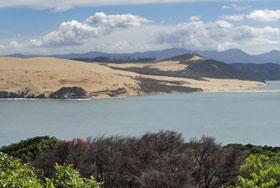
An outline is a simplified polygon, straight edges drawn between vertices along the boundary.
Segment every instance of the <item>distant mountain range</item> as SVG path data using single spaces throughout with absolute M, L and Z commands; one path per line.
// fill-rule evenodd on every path
M 191 52 L 190 50 L 176 48 L 172 48 L 170 49 L 154 51 L 141 52 L 127 53 L 108 53 L 96 51 L 94 51 L 83 53 L 77 53 L 63 54 L 43 55 L 35 55 L 15 54 L 8 55 L 6 56 L 13 57 L 27 58 L 34 57 L 53 57 L 67 59 L 78 59 L 91 60 L 103 58 L 118 59 L 125 59 L 123 60 L 130 59 L 135 59 L 133 60 L 140 59 L 163 59 L 172 57 L 185 54 Z
M 221 51 L 223 52 L 211 51 L 196 51 L 196 53 L 208 58 L 217 60 L 222 61 L 228 63 L 254 63 L 258 64 L 269 63 L 273 63 L 280 64 L 280 51 L 276 50 L 271 51 L 266 53 L 255 55 L 251 55 L 239 49 L 229 49 L 231 50 Z
M 194 52 L 209 59 L 213 59 L 225 62 L 226 63 L 254 63 L 258 64 L 269 63 L 273 63 L 280 64 L 280 51 L 276 50 L 270 51 L 270 52 L 257 55 L 251 55 L 241 50 L 237 49 L 232 49 L 220 52 L 216 51 L 194 51 L 186 49 L 177 48 L 173 48 L 164 50 L 141 52 L 129 53 L 108 53 L 96 51 L 93 51 L 85 53 L 58 54 L 44 56 L 47 57 L 53 57 L 67 59 L 78 59 L 82 60 L 91 61 L 103 59 L 123 60 L 152 59 L 163 59 L 181 55 L 192 52 Z M 31 55 L 17 54 L 13 54 L 8 56 L 25 58 L 43 56 L 41 55 Z

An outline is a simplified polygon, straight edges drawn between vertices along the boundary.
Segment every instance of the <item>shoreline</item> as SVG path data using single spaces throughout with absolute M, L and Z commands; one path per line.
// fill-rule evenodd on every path
M 172 95 L 176 95 L 180 94 L 181 95 L 199 93 L 238 93 L 275 93 L 280 92 L 280 89 L 265 89 L 264 87 L 268 85 L 268 83 L 267 82 L 257 88 L 241 90 L 233 90 L 229 89 L 221 90 L 208 90 L 204 91 L 184 92 L 176 92 L 176 91 L 169 93 L 160 92 L 140 94 L 138 95 L 123 95 L 111 97 L 107 96 L 92 97 L 86 98 L 47 98 L 49 97 L 43 98 L 27 98 L 29 97 L 23 98 L 0 98 L 0 101 L 31 101 L 44 100 L 63 101 L 89 101 L 102 100 L 106 100 L 111 99 L 109 100 L 118 99 L 123 99 L 133 97 L 140 97 L 155 96 Z

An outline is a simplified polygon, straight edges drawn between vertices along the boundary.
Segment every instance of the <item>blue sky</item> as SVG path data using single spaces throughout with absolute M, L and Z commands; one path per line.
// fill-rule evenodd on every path
M 132 6 L 131 1 L 121 0 L 85 0 L 82 4 L 77 0 L 63 0 L 57 1 L 37 0 L 27 0 L 23 2 L 19 0 L 11 0 L 7 2 L 0 2 L 0 54 L 15 53 L 41 53 L 45 54 L 79 52 L 95 50 L 120 52 L 139 51 L 176 47 L 197 50 L 225 50 L 231 48 L 239 48 L 250 53 L 260 53 L 280 48 L 280 1 L 274 0 L 231 0 L 227 1 L 219 0 L 201 0 L 195 1 L 185 0 L 167 0 L 169 3 L 160 3 L 164 1 L 154 0 L 154 4 L 145 4 L 144 0 L 135 0 Z M 92 16 L 90 23 L 85 21 Z M 66 23 L 61 28 L 62 22 Z

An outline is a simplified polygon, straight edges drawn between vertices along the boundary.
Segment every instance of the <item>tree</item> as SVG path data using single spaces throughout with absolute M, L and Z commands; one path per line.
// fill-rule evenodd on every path
M 243 159 L 243 154 L 240 150 L 229 147 L 223 147 L 215 142 L 215 139 L 207 137 L 203 137 L 199 140 L 194 140 L 190 142 L 189 146 L 194 159 L 193 177 L 194 177 L 196 185 L 201 188 L 214 188 L 227 186 L 235 184 L 236 178 L 239 172 L 239 168 L 242 163 Z
M 160 187 L 164 188 L 169 187 L 175 188 L 188 187 L 219 188 L 218 187 L 231 185 L 236 183 L 236 179 L 238 175 L 240 166 L 243 161 L 243 154 L 236 149 L 229 147 L 224 147 L 214 141 L 214 139 L 205 137 L 200 140 L 189 143 L 185 143 L 182 135 L 171 131 L 162 131 L 158 133 L 148 133 L 140 137 L 106 137 L 92 138 L 87 140 L 79 139 L 75 139 L 71 141 L 61 141 L 56 148 L 45 152 L 32 163 L 36 168 L 41 170 L 44 178 L 55 178 L 55 164 L 72 164 L 75 169 L 80 172 L 81 177 L 88 178 L 93 176 L 99 181 L 104 182 L 103 186 L 106 188 L 116 188 L 120 187 L 125 188 L 147 188 Z

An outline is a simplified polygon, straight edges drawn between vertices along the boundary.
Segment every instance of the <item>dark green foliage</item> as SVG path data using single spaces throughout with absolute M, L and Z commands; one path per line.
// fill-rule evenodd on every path
M 147 78 L 139 77 L 138 79 L 140 82 L 140 86 L 142 91 L 146 93 L 160 92 L 164 93 L 181 92 L 195 92 L 202 91 L 202 89 L 197 88 L 193 88 L 180 85 L 182 83 L 176 82 L 170 82 L 166 81 L 166 82 L 161 81 Z M 171 84 L 177 84 L 175 85 L 169 85 Z
M 237 79 L 245 80 L 249 79 L 247 80 L 253 79 L 244 74 L 240 71 L 235 69 L 235 68 L 230 65 L 219 61 L 208 59 L 205 60 L 201 60 L 194 63 L 190 63 L 188 67 L 189 72 L 190 72 L 195 75 L 202 77 L 222 78 Z
M 243 72 L 245 74 L 252 77 L 256 77 L 261 80 L 280 80 L 280 66 L 279 64 L 267 63 L 263 64 L 245 63 L 233 63 L 235 64 L 231 64 L 234 68 L 238 70 Z
M 87 94 L 85 90 L 83 88 L 79 87 L 63 87 L 54 92 L 50 94 L 49 98 L 56 99 L 74 99 L 87 98 Z
M 239 144 L 230 144 L 224 147 L 229 147 L 238 149 L 243 151 L 247 153 L 247 156 L 251 154 L 273 154 L 279 152 L 280 152 L 280 147 L 264 146 L 258 146 L 250 144 L 245 145 Z
M 58 139 L 54 137 L 42 136 L 44 137 L 36 137 L 21 141 L 19 143 L 8 145 L 10 146 L 3 146 L 0 150 L 0 152 L 6 153 L 12 156 L 16 157 L 20 159 L 24 162 L 28 162 L 33 161 L 43 152 L 47 150 L 52 149 L 56 147 L 58 143 Z

